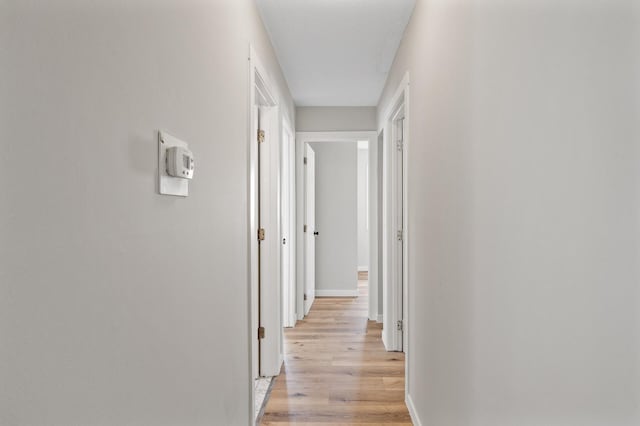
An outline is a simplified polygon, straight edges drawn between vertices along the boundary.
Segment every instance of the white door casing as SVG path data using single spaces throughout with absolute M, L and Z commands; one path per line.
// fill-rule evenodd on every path
M 403 317 L 404 250 L 405 240 L 407 236 L 404 220 L 404 189 L 403 180 L 404 164 L 403 153 L 405 146 L 403 131 L 403 108 L 399 107 L 390 120 L 386 151 L 387 189 L 384 194 L 385 230 L 385 249 L 383 256 L 385 260 L 383 324 L 383 341 L 387 350 L 392 351 L 403 351 L 403 331 L 405 324 Z
M 404 285 L 403 278 L 404 237 L 404 228 L 403 205 L 404 201 L 403 184 L 403 157 L 402 153 L 404 149 L 404 118 L 401 114 L 393 123 L 396 154 L 394 164 L 394 188 L 395 188 L 393 220 L 396 231 L 396 239 L 394 243 L 394 255 L 396 268 L 394 272 L 395 288 L 392 296 L 396 314 L 395 318 L 396 326 L 394 330 L 395 334 L 395 344 L 394 350 L 399 351 L 403 351 L 403 289 Z
M 303 232 L 305 220 L 304 210 L 305 198 L 305 168 L 303 162 L 307 144 L 312 143 L 334 142 L 355 143 L 359 141 L 368 141 L 369 147 L 369 170 L 370 194 L 371 200 L 369 206 L 370 236 L 370 253 L 377 253 L 381 237 L 378 233 L 377 227 L 381 218 L 378 212 L 378 205 L 381 201 L 377 195 L 377 187 L 378 175 L 381 171 L 378 166 L 378 147 L 377 131 L 348 131 L 344 132 L 296 132 L 296 210 L 297 248 L 296 252 L 297 264 L 297 302 L 297 319 L 304 319 L 304 305 L 303 296 L 305 289 L 305 236 Z M 369 305 L 369 319 L 374 320 L 378 319 L 378 298 L 383 296 L 378 292 L 378 258 L 370 255 L 369 276 L 369 295 L 371 303 Z
M 407 73 L 394 96 L 391 106 L 384 116 L 383 127 L 384 150 L 383 161 L 383 200 L 382 204 L 383 222 L 383 244 L 382 248 L 383 268 L 383 330 L 382 335 L 385 348 L 389 351 L 404 351 L 408 358 L 409 326 L 408 301 L 409 297 L 408 276 L 408 252 L 410 233 L 408 227 L 407 172 L 409 117 L 408 113 L 409 77 Z

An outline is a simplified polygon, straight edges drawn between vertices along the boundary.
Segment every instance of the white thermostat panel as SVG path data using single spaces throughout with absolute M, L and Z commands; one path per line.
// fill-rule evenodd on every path
M 187 148 L 176 146 L 167 149 L 166 154 L 166 169 L 169 176 L 187 179 L 193 179 L 194 163 L 193 154 Z
M 160 194 L 180 196 L 188 196 L 188 185 L 193 176 L 195 168 L 195 163 L 193 154 L 188 148 L 187 143 L 174 137 L 166 132 L 160 131 L 158 137 L 158 166 L 159 190 Z

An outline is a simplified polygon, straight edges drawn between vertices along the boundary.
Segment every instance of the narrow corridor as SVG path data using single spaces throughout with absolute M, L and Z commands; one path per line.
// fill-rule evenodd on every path
M 338 425 L 359 424 L 378 424 L 411 425 L 410 416 L 404 402 L 404 353 L 386 352 L 381 339 L 382 325 L 367 319 L 368 294 L 367 281 L 360 280 L 358 298 L 317 298 L 308 316 L 293 328 L 285 330 L 285 361 L 281 375 L 276 378 L 260 424 L 265 425 L 280 425 L 293 424 L 300 425 L 325 424 Z

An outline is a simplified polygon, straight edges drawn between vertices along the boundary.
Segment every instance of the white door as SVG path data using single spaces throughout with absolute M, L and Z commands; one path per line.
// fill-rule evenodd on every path
M 281 237 L 282 241 L 281 256 L 282 315 L 284 327 L 295 327 L 295 285 L 293 263 L 293 257 L 295 253 L 293 251 L 294 243 L 293 239 L 294 231 L 293 223 L 294 219 L 293 208 L 295 201 L 292 197 L 292 169 L 291 164 L 292 156 L 292 148 L 295 149 L 291 134 L 285 124 L 283 134 L 281 150 L 281 171 L 282 175 L 281 184 Z
M 252 353 L 252 375 L 255 380 L 259 377 L 259 344 L 258 332 L 260 324 L 259 311 L 259 252 L 260 248 L 258 243 L 257 251 L 251 253 L 251 262 L 252 274 L 256 274 L 257 279 L 251 281 L 251 290 L 252 296 L 251 300 L 252 318 L 252 338 L 255 342 L 251 345 Z M 259 107 L 254 105 L 253 109 L 251 135 L 258 135 L 259 125 Z M 259 200 L 257 193 L 258 191 L 259 180 L 251 180 L 252 188 L 252 196 L 256 201 Z M 255 207 L 256 215 L 259 207 L 256 203 Z M 259 148 L 255 151 L 258 156 Z M 259 165 L 259 156 L 256 161 Z M 251 141 L 256 143 L 257 147 L 257 141 Z
M 259 254 L 258 258 L 259 276 L 258 282 L 259 306 L 259 330 L 258 334 L 259 350 L 259 376 L 277 376 L 280 370 L 282 334 L 281 305 L 281 237 L 279 207 L 280 157 L 280 147 L 277 122 L 278 112 L 277 107 L 260 107 L 259 114 L 258 158 L 258 226 Z
M 316 243 L 315 218 L 315 154 L 312 148 L 306 143 L 305 150 L 305 165 L 304 169 L 305 173 L 305 230 L 304 234 L 305 246 L 305 280 L 304 311 L 305 315 L 307 315 L 314 301 L 315 295 L 315 247 Z
M 396 194 L 396 206 L 395 225 L 397 230 L 395 270 L 397 286 L 396 304 L 397 320 L 401 322 L 396 327 L 397 336 L 396 339 L 398 352 L 403 350 L 403 326 L 404 322 L 403 317 L 403 275 L 404 237 L 404 214 L 403 210 L 404 202 L 403 171 L 404 126 L 405 120 L 402 118 L 396 122 L 397 128 L 398 141 L 395 172 Z

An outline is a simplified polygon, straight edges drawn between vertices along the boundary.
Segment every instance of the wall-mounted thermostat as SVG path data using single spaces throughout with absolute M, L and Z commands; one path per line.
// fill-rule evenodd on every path
M 167 148 L 166 155 L 166 170 L 169 176 L 187 179 L 192 179 L 195 165 L 192 152 L 185 148 L 177 146 Z
M 158 167 L 159 189 L 160 194 L 182 196 L 188 196 L 188 183 L 193 177 L 195 169 L 195 162 L 193 154 L 188 148 L 187 143 L 174 137 L 166 132 L 160 131 L 158 135 Z

